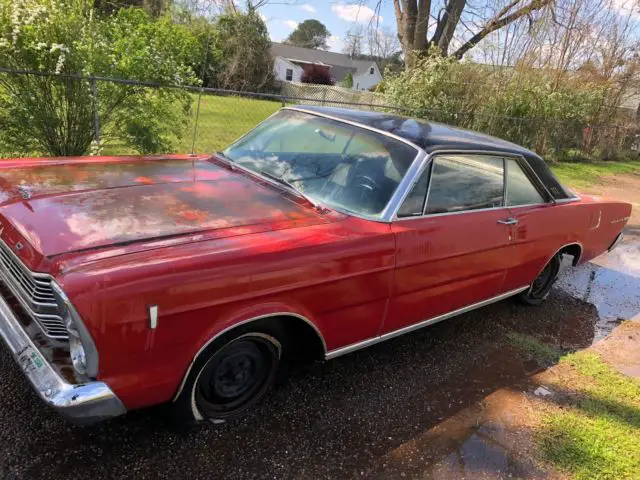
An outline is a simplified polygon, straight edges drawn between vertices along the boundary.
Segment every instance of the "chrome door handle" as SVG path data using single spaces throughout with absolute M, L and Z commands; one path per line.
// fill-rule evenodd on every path
M 513 225 L 518 224 L 519 221 L 516 219 L 512 217 L 509 218 L 501 220 L 498 220 L 497 223 L 505 225 Z

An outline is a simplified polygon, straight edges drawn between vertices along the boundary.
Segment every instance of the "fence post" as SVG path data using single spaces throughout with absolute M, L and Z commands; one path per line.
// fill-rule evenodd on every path
M 97 86 L 95 77 L 90 77 L 93 106 L 93 111 L 94 129 L 95 141 L 98 148 L 100 145 L 100 129 L 99 106 L 99 101 L 98 97 Z
M 200 109 L 201 103 L 201 99 L 203 91 L 202 86 L 199 91 L 197 103 L 196 116 L 194 125 L 192 141 L 191 154 L 194 155 L 195 153 L 195 146 L 197 134 L 199 119 Z

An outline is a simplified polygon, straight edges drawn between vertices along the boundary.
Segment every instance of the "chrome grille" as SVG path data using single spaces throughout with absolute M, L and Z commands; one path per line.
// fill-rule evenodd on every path
M 31 272 L 10 249 L 4 242 L 0 240 L 0 277 L 24 308 L 39 325 L 47 336 L 57 339 L 67 339 L 68 334 L 53 294 L 51 283 L 52 279 L 49 275 Z

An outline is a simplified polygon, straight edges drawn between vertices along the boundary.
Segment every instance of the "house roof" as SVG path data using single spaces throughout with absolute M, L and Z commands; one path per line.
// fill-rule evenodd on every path
M 348 72 L 357 75 L 367 72 L 370 67 L 377 62 L 370 60 L 358 60 L 350 58 L 348 55 L 339 53 L 315 49 L 304 48 L 281 43 L 273 42 L 271 48 L 271 52 L 274 57 L 279 56 L 293 62 L 323 64 L 332 66 L 331 71 L 335 79 L 339 81 L 343 80 Z

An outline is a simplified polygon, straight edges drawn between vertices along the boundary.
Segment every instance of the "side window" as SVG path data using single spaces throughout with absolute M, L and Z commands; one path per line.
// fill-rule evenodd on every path
M 293 77 L 293 70 L 291 69 L 286 69 L 286 81 L 292 81 Z
M 405 199 L 397 214 L 398 217 L 409 217 L 422 215 L 424 207 L 429 180 L 431 166 L 429 164 L 421 175 L 418 181 Z
M 508 206 L 515 206 L 524 205 L 546 203 L 543 197 L 538 191 L 526 175 L 517 161 L 510 159 L 507 162 L 507 191 L 506 200 Z
M 433 163 L 425 213 L 433 214 L 500 207 L 504 205 L 504 162 L 502 158 L 479 155 L 448 155 L 444 156 L 436 156 Z

